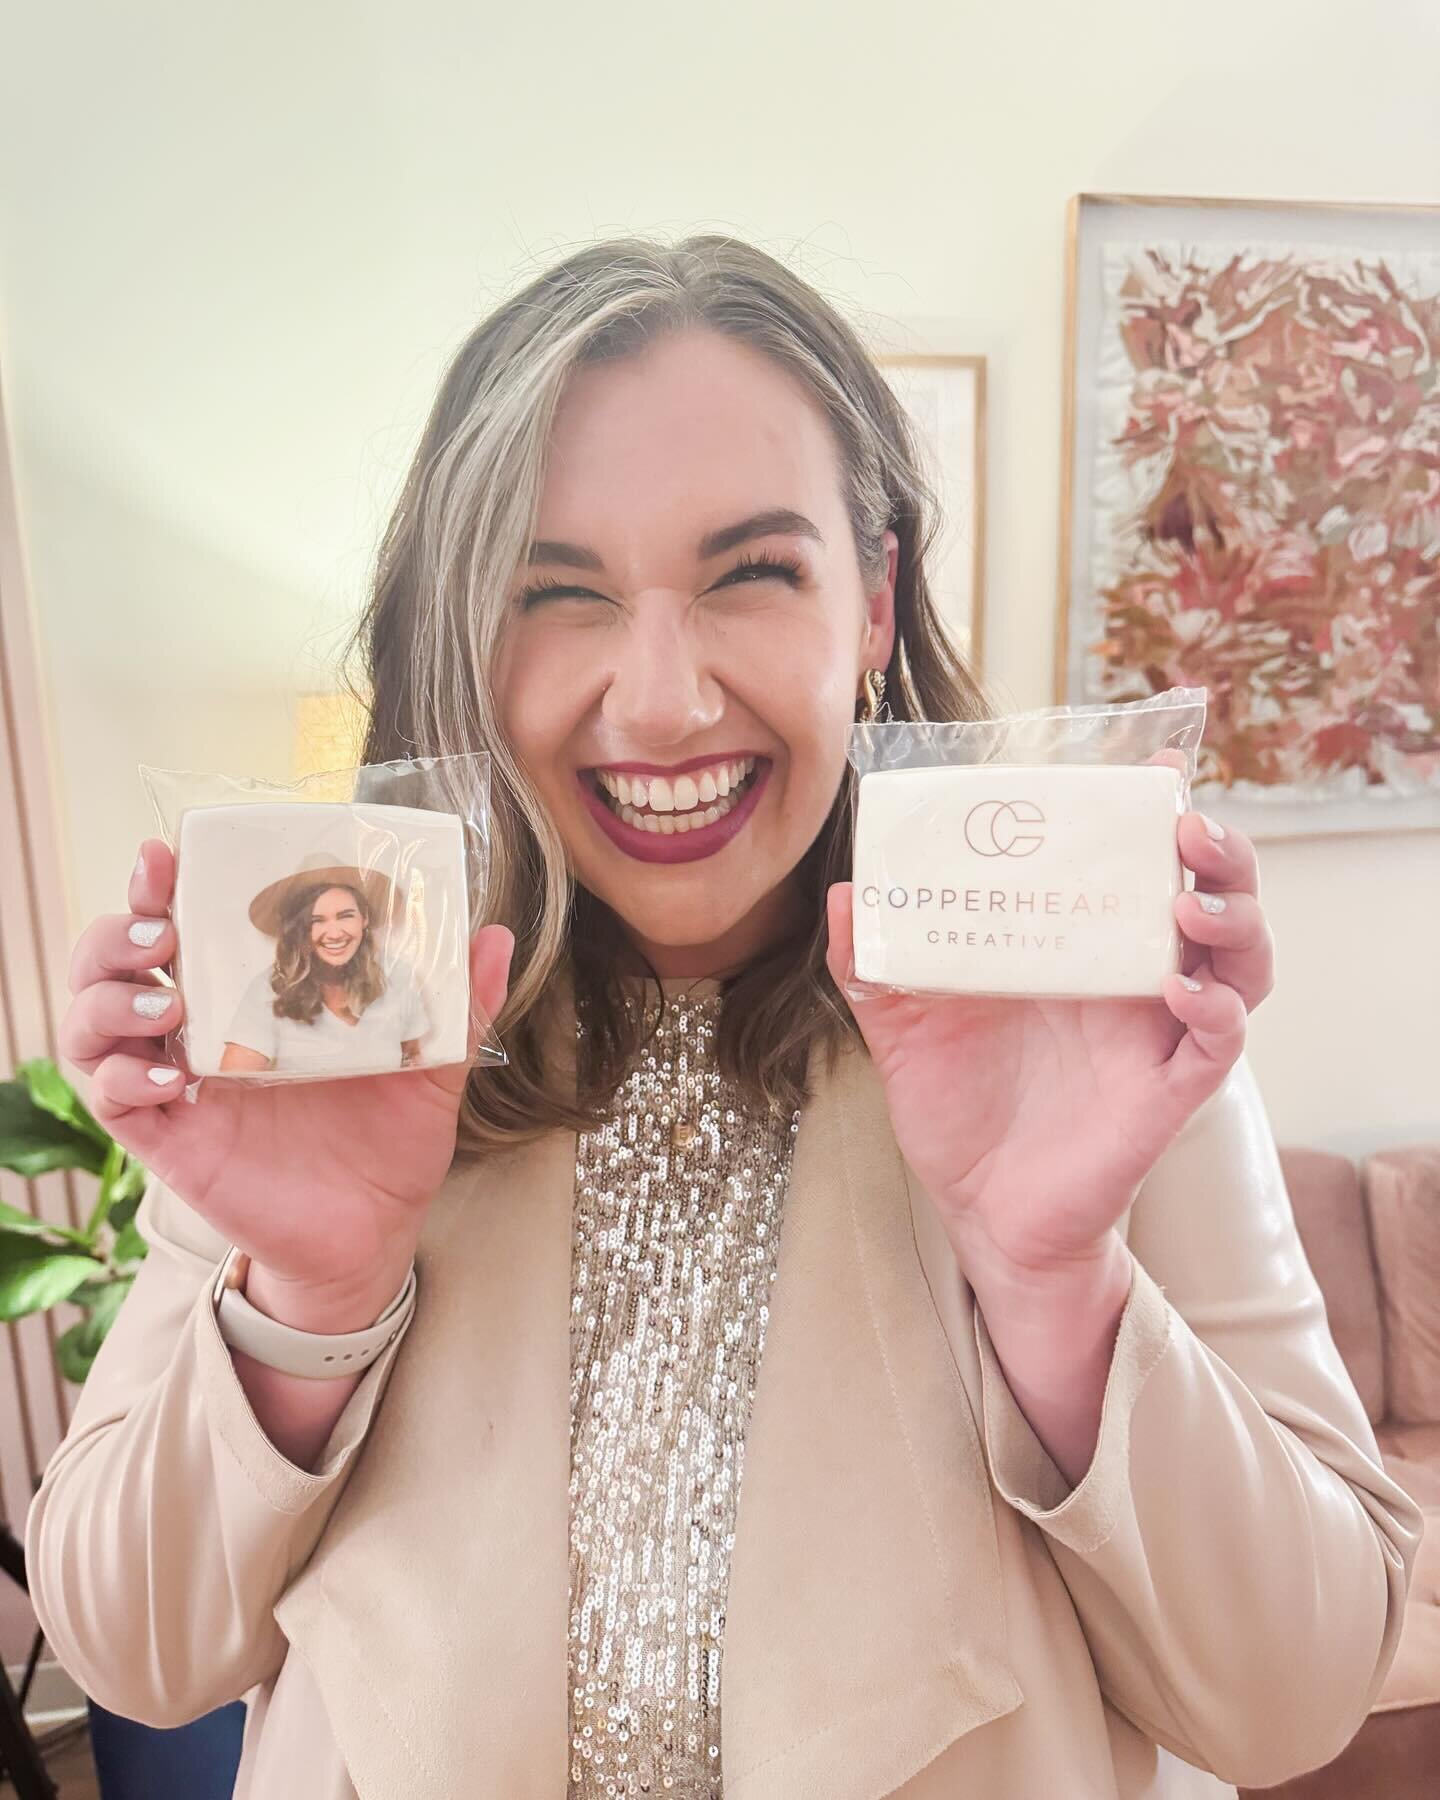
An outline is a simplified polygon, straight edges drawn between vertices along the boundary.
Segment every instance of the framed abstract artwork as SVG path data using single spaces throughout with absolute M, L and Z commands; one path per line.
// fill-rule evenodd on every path
M 984 356 L 913 353 L 879 350 L 875 359 L 915 428 L 927 474 L 941 501 L 940 531 L 930 566 L 931 591 L 948 634 L 971 672 L 978 677 L 983 665 L 986 367 Z
M 1440 208 L 1079 195 L 1070 205 L 1056 702 L 1081 704 L 1137 699 L 1174 685 L 1205 686 L 1210 697 L 1193 804 L 1257 837 L 1440 827 Z

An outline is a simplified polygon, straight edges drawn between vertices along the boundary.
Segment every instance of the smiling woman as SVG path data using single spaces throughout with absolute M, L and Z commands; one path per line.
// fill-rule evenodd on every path
M 250 903 L 251 922 L 277 940 L 273 965 L 255 975 L 243 993 L 226 1033 L 220 1071 L 329 1074 L 403 1067 L 415 1059 L 430 1022 L 414 970 L 396 958 L 382 966 L 372 927 L 394 905 L 389 881 L 381 874 L 356 868 L 330 868 L 319 878 L 302 872 L 271 884 Z
M 502 1067 L 259 1088 L 268 1111 L 167 1109 L 169 1161 L 136 1220 L 154 1246 L 30 1519 L 31 1591 L 49 1638 L 115 1709 L 164 1724 L 248 1694 L 239 1800 L 637 1795 L 1026 1800 L 1047 1793 L 1220 1800 L 1324 1761 L 1357 1726 L 1396 1650 L 1422 1519 L 1391 1480 L 1328 1334 L 1252 1078 L 1239 1062 L 1246 1017 L 1273 977 L 1253 846 L 1181 816 L 1177 846 L 1209 903 L 1184 895 L 1187 972 L 1158 998 L 1083 1003 L 895 994 L 848 1005 L 852 792 L 846 733 L 878 670 L 895 719 L 973 720 L 990 710 L 938 626 L 925 575 L 937 521 L 906 418 L 858 335 L 822 296 L 758 248 L 712 235 L 669 247 L 626 238 L 571 255 L 482 322 L 449 364 L 384 542 L 358 639 L 374 702 L 363 762 L 488 750 L 494 761 L 489 917 L 471 951 L 509 1060 Z M 367 981 L 349 881 L 332 869 L 285 914 L 272 983 L 294 1029 L 344 1034 Z M 145 967 L 111 919 L 77 953 L 73 1050 L 96 1055 L 106 1120 L 154 1106 L 124 973 Z M 291 1332 L 266 1363 L 222 1332 L 227 1237 L 249 1254 L 248 1303 Z M 136 908 L 165 909 L 165 860 L 134 876 Z

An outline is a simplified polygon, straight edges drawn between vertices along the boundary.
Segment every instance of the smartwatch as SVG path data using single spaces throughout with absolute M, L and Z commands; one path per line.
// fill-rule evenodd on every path
M 413 1261 L 403 1286 L 373 1326 L 359 1332 L 327 1335 L 291 1327 L 252 1307 L 241 1290 L 251 1262 L 248 1254 L 232 1244 L 220 1266 L 211 1293 L 221 1340 L 265 1365 L 302 1378 L 321 1379 L 357 1374 L 369 1365 L 396 1338 L 414 1305 L 418 1282 Z

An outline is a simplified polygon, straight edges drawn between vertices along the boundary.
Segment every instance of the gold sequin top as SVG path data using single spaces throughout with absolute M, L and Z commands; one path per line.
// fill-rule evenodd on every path
M 721 1792 L 720 1689 L 726 1593 L 746 1430 L 765 1333 L 798 1114 L 771 1118 L 720 1077 L 714 1047 L 720 1000 L 717 981 L 668 990 L 663 1017 L 599 1126 L 579 1134 L 572 1239 L 570 1562 L 570 1800 L 651 1793 L 710 1800 Z M 658 989 L 647 983 L 652 1015 Z

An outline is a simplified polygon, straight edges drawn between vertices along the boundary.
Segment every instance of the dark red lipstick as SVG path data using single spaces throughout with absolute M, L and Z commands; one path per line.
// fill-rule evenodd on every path
M 600 795 L 593 770 L 577 771 L 577 778 L 585 804 L 609 840 L 630 857 L 652 863 L 682 863 L 701 859 L 717 853 L 737 835 L 754 811 L 770 775 L 771 761 L 757 757 L 755 772 L 735 806 L 717 821 L 676 834 L 653 833 L 629 824 L 614 811 Z M 621 772 L 679 774 L 715 763 L 714 756 L 698 758 L 664 769 L 654 765 L 632 764 L 612 765 Z

